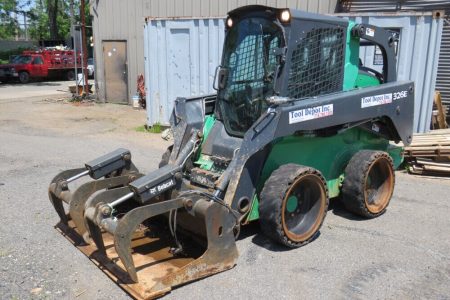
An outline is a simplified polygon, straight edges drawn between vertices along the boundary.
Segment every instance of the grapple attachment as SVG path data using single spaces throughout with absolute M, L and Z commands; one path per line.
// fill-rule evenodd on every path
M 142 175 L 138 171 L 131 161 L 131 156 L 130 151 L 123 149 L 118 149 L 114 151 L 98 158 L 85 164 L 84 168 L 65 170 L 54 177 L 50 184 L 48 192 L 50 200 L 61 220 L 60 224 L 67 226 L 71 219 L 74 229 L 81 235 L 86 235 L 86 230 L 84 220 L 84 212 L 85 204 L 89 197 L 98 191 L 105 189 L 112 189 L 126 185 Z M 82 184 L 72 191 L 69 185 L 79 179 L 88 175 L 94 180 Z M 66 212 L 63 203 L 66 203 L 69 207 L 69 213 Z
M 49 189 L 50 198 L 62 220 L 57 228 L 116 282 L 134 297 L 140 299 L 146 299 L 158 297 L 170 291 L 173 287 L 232 268 L 235 264 L 238 254 L 235 242 L 234 230 L 238 223 L 238 215 L 220 199 L 202 191 L 183 188 L 183 168 L 188 157 L 194 153 L 199 137 L 197 131 L 193 131 L 191 137 L 182 149 L 174 162 L 143 176 L 126 164 L 130 157 L 126 150 L 113 152 L 86 165 L 86 169 L 78 169 L 62 172 L 52 182 Z M 88 174 L 94 179 L 105 177 L 82 185 L 72 193 L 68 190 L 67 183 Z M 63 209 L 63 201 L 69 204 L 70 221 Z M 80 234 L 85 241 L 79 242 Z M 169 194 L 176 195 L 172 200 Z
M 129 194 L 130 188 L 124 187 L 99 193 L 91 197 L 86 204 L 85 220 L 94 244 L 75 245 L 92 260 L 109 276 L 134 297 L 138 299 L 147 299 L 159 297 L 170 291 L 173 287 L 229 269 L 235 265 L 238 255 L 234 233 L 236 218 L 227 206 L 195 193 L 186 193 L 176 198 L 133 208 L 125 213 L 122 211 L 128 209 L 129 203 L 123 203 L 111 211 L 108 203 Z

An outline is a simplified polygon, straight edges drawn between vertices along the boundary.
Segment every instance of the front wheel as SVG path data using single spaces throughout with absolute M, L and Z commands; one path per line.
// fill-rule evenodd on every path
M 288 247 L 295 248 L 305 245 L 315 238 L 325 218 L 329 203 L 328 192 L 325 179 L 317 169 L 294 164 L 285 164 L 274 171 L 265 183 L 260 195 L 260 203 L 259 209 L 261 229 L 268 237 Z
M 30 77 L 28 72 L 20 72 L 19 75 L 19 79 L 20 83 L 23 83 L 24 84 L 29 82 L 30 81 Z
M 68 81 L 72 81 L 75 80 L 75 72 L 72 70 L 70 70 L 66 72 L 66 78 Z
M 345 177 L 342 188 L 342 194 L 344 206 L 350 211 L 358 215 L 368 218 L 373 218 L 383 214 L 388 206 L 394 190 L 395 176 L 393 164 L 392 160 L 388 153 L 381 151 L 361 150 L 354 155 L 351 159 L 345 170 Z

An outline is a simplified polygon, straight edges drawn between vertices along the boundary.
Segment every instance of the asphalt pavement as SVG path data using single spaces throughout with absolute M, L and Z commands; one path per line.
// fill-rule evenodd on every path
M 164 299 L 407 299 L 450 299 L 450 179 L 428 178 L 396 172 L 396 189 L 387 212 L 379 218 L 368 220 L 358 218 L 347 212 L 338 201 L 333 201 L 318 238 L 306 246 L 298 249 L 287 249 L 274 244 L 260 233 L 257 223 L 244 228 L 237 243 L 240 256 L 236 267 L 229 271 L 175 289 Z M 119 147 L 130 148 L 136 165 L 144 172 L 148 172 L 156 167 L 168 143 L 155 134 L 136 132 L 133 127 L 145 121 L 145 113 L 126 106 L 110 105 L 75 106 L 65 103 L 31 100 L 17 91 L 15 97 L 21 101 L 9 101 L 0 88 L 0 199 L 0 299 L 130 299 L 127 295 L 87 258 L 53 228 L 58 218 L 47 197 L 48 185 L 53 176 L 62 170 L 81 166 L 85 162 Z

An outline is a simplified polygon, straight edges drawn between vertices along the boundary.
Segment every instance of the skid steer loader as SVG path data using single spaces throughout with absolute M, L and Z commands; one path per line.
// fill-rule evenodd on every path
M 258 219 L 263 233 L 273 240 L 291 248 L 303 246 L 315 238 L 324 220 L 330 199 L 340 196 L 345 206 L 352 212 L 367 218 L 374 218 L 385 212 L 394 189 L 394 170 L 402 161 L 402 149 L 394 144 L 400 142 L 410 144 L 413 126 L 414 82 L 396 82 L 395 37 L 390 32 L 371 25 L 358 24 L 341 18 L 318 15 L 290 9 L 279 9 L 261 6 L 246 6 L 229 12 L 221 64 L 217 69 L 214 85 L 218 93 L 203 97 L 176 99 L 170 121 L 174 136 L 174 143 L 164 154 L 158 169 L 144 175 L 133 165 L 129 150 L 119 149 L 87 163 L 82 168 L 63 171 L 52 180 L 49 189 L 49 197 L 61 220 L 56 227 L 107 274 L 135 298 L 144 299 L 158 297 L 168 292 L 174 287 L 232 268 L 239 257 L 235 241 L 242 225 Z M 362 66 L 359 57 L 360 47 L 380 47 L 383 59 L 382 73 Z M 77 185 L 81 177 L 90 179 Z

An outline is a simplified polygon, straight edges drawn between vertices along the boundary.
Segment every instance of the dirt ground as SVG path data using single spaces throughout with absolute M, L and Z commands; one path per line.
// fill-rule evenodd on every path
M 237 242 L 240 258 L 234 269 L 176 289 L 165 299 L 269 299 L 325 298 L 330 299 L 450 299 L 450 180 L 418 177 L 397 172 L 396 187 L 389 209 L 383 216 L 372 220 L 360 219 L 346 212 L 338 202 L 333 202 L 318 238 L 310 244 L 299 249 L 289 250 L 273 244 L 259 233 L 258 223 L 245 228 Z M 144 174 L 157 167 L 162 153 L 169 143 L 161 139 L 159 134 L 137 132 L 135 128 L 145 123 L 146 113 L 127 106 L 105 104 L 77 105 L 55 100 L 61 95 L 43 96 L 28 98 L 17 95 L 13 97 L 0 97 L 0 299 L 129 299 L 126 294 L 53 228 L 58 218 L 47 197 L 48 185 L 53 176 L 62 170 L 81 166 L 85 162 L 119 147 L 130 148 L 135 163 Z

